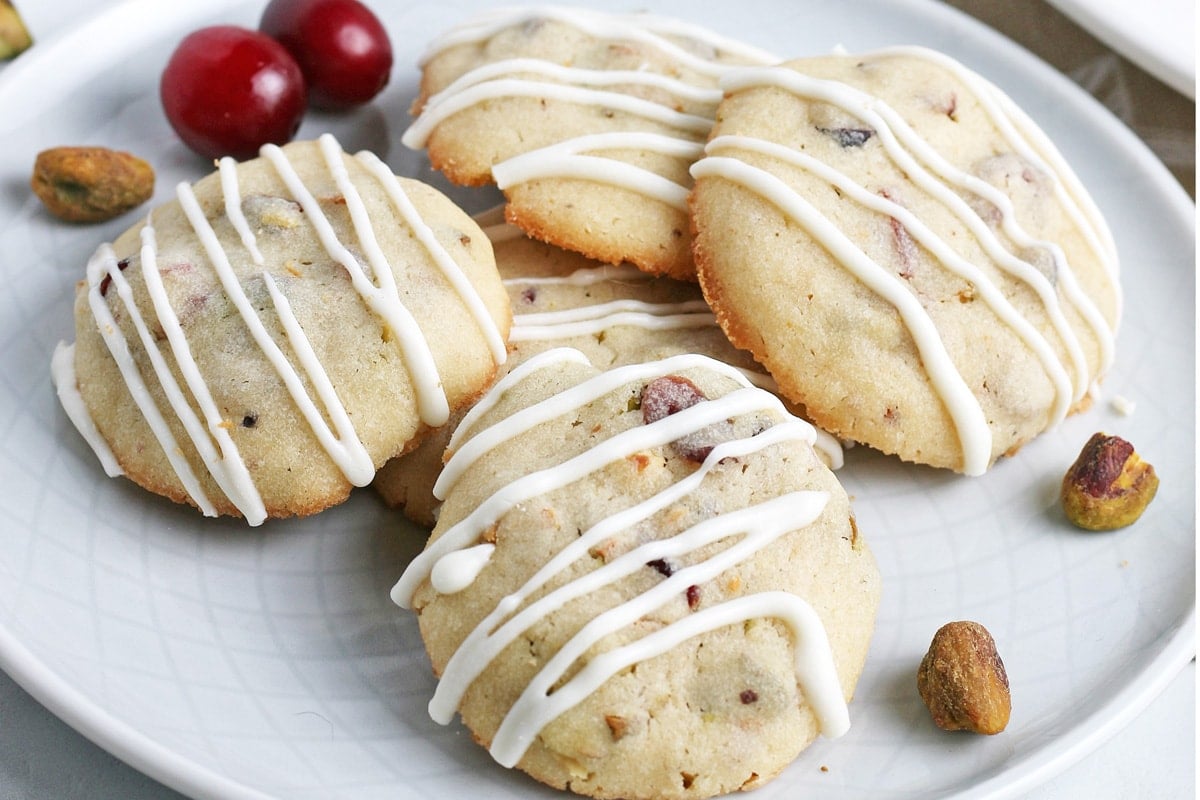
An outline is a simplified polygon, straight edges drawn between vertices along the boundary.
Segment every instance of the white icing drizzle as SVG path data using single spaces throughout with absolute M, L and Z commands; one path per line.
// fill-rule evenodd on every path
M 218 168 L 226 214 L 228 219 L 251 256 L 253 263 L 260 266 L 264 264 L 264 259 L 257 245 L 257 240 L 246 219 L 242 209 L 240 192 L 237 175 L 237 161 L 231 157 L 223 157 L 218 162 Z
M 903 55 L 921 58 L 934 63 L 951 72 L 980 98 L 993 122 L 1019 155 L 1045 173 L 1054 177 L 1056 196 L 1087 240 L 1094 253 L 1106 269 L 1113 284 L 1119 285 L 1118 258 L 1114 240 L 1105 220 L 1091 197 L 1058 150 L 1037 124 L 998 87 L 945 54 L 926 48 L 914 46 L 883 48 L 876 55 Z
M 844 465 L 844 451 L 842 443 L 836 437 L 824 430 L 814 426 L 815 438 L 814 447 L 827 456 L 827 462 L 831 470 L 840 470 Z
M 189 433 L 200 426 L 161 354 L 135 303 L 131 289 L 121 272 L 111 245 L 102 244 L 87 264 L 88 302 L 98 329 L 134 400 L 185 490 L 205 516 L 216 516 L 216 510 L 203 490 L 170 429 L 166 420 L 154 401 L 124 338 L 101 292 L 101 286 L 106 276 L 110 280 L 109 290 L 115 290 L 127 313 L 141 342 L 146 346 L 147 355 L 168 401 Z
M 452 46 L 485 41 L 506 28 L 543 20 L 557 20 L 595 38 L 634 42 L 649 46 L 702 77 L 691 82 L 648 70 L 604 70 L 577 68 L 533 58 L 515 58 L 485 63 L 459 77 L 428 99 L 420 115 L 402 136 L 402 143 L 415 150 L 425 146 L 433 130 L 448 117 L 472 106 L 505 97 L 545 98 L 634 115 L 679 131 L 677 135 L 630 131 L 587 134 L 517 155 L 493 165 L 491 174 L 501 190 L 542 177 L 588 180 L 638 193 L 685 213 L 688 188 L 652 171 L 613 158 L 584 154 L 590 151 L 622 149 L 646 151 L 671 156 L 689 163 L 702 156 L 702 141 L 709 133 L 722 92 L 712 82 L 739 66 L 704 58 L 677 45 L 671 38 L 689 39 L 753 65 L 777 63 L 777 57 L 681 21 L 644 14 L 619 15 L 555 6 L 509 8 L 481 13 L 436 40 L 422 59 L 422 64 Z M 703 105 L 703 113 L 688 113 L 620 90 L 630 86 L 654 88 Z
M 1012 201 L 1003 191 L 953 165 L 911 129 L 901 116 L 879 99 L 840 82 L 812 78 L 784 67 L 764 70 L 748 69 L 731 76 L 722 84 L 729 92 L 757 85 L 769 85 L 835 105 L 869 123 L 874 129 L 889 156 L 917 185 L 937 199 L 967 225 L 986 247 L 995 240 L 988 227 L 950 185 L 955 185 L 992 203 L 1001 213 L 1001 228 L 1018 247 L 1045 249 L 1055 260 L 1057 278 L 1064 295 L 1091 327 L 1100 351 L 1100 374 L 1110 367 L 1114 351 L 1114 332 L 1090 298 L 1082 291 L 1061 247 L 1053 242 L 1034 239 L 1018 223 Z M 1082 220 L 1075 203 L 1063 193 L 1062 184 L 1066 179 L 1078 186 L 1078 181 L 1059 157 L 1054 168 L 1038 158 L 1014 127 L 995 98 L 1003 95 L 994 86 L 945 56 L 922 48 L 894 48 L 891 52 L 924 58 L 949 68 L 976 93 L 981 107 L 1012 149 L 1054 182 L 1056 195 L 1078 225 L 1109 274 L 1118 297 L 1115 250 L 1108 250 L 1098 243 L 1096 231 Z M 989 247 L 989 254 L 1015 275 L 1031 268 L 996 244 Z M 1086 365 L 1081 365 L 1082 378 L 1076 385 L 1086 381 Z M 923 161 L 936 175 L 920 165 Z M 1025 128 L 1035 128 L 1030 121 Z
M 341 243 L 317 201 L 288 161 L 281 148 L 270 143 L 262 148 L 261 156 L 269 161 L 296 201 L 300 204 L 327 253 L 346 269 L 356 290 L 370 309 L 385 321 L 396 334 L 414 384 L 419 416 L 428 426 L 442 425 L 449 416 L 449 407 L 431 350 L 415 320 L 398 296 L 390 269 L 373 269 L 376 278 L 384 286 L 378 286 L 367 277 L 355 256 Z
M 519 57 L 486 63 L 469 71 L 451 82 L 448 86 L 429 98 L 429 104 L 436 105 L 440 98 L 451 96 L 477 84 L 523 73 L 531 73 L 561 83 L 569 83 L 592 87 L 633 86 L 661 89 L 680 98 L 715 107 L 723 97 L 722 91 L 715 86 L 700 86 L 660 73 L 643 70 L 593 69 L 571 67 L 537 58 Z
M 555 348 L 536 355 L 524 361 L 495 383 L 479 402 L 472 406 L 459 422 L 447 445 L 447 451 L 454 451 L 462 439 L 478 419 L 492 409 L 504 396 L 508 390 L 519 383 L 532 373 L 552 365 L 564 362 L 572 362 L 590 367 L 591 363 L 584 354 L 574 348 Z
M 608 462 L 631 456 L 639 451 L 666 444 L 703 427 L 721 422 L 733 415 L 782 407 L 777 398 L 762 390 L 749 388 L 737 390 L 719 399 L 698 404 L 658 421 L 626 431 L 555 467 L 526 475 L 486 499 L 469 515 L 447 531 L 412 561 L 393 590 L 393 599 L 403 607 L 409 607 L 415 587 L 428 577 L 432 564 L 445 553 L 476 541 L 484 529 L 517 504 L 566 485 L 583 477 Z
M 470 86 L 456 94 L 444 97 L 435 105 L 429 105 L 401 137 L 402 144 L 417 150 L 424 147 L 433 128 L 452 115 L 485 101 L 506 97 L 522 97 L 547 98 L 563 102 L 602 107 L 648 119 L 702 137 L 712 126 L 711 118 L 676 111 L 661 104 L 618 92 L 594 90 L 552 83 L 543 83 L 520 79 L 502 79 Z
M 977 94 L 990 119 L 1017 153 L 1039 171 L 1052 179 L 1056 198 L 1073 222 L 1106 272 L 1113 289 L 1116 303 L 1116 318 L 1119 323 L 1122 303 L 1117 252 L 1110 232 L 1097 207 L 1065 160 L 1042 131 L 997 87 L 943 54 L 923 48 L 909 47 L 895 50 L 932 61 L 950 70 Z M 955 169 L 934 151 L 929 150 L 935 157 L 931 163 L 944 176 L 996 204 L 1002 211 L 1002 228 L 1019 246 L 1044 248 L 1050 252 L 1058 269 L 1058 276 L 1066 296 L 1091 327 L 1100 349 L 1100 375 L 1110 369 L 1114 356 L 1115 324 L 1110 326 L 1092 300 L 1082 290 L 1062 248 L 1056 243 L 1032 238 L 1019 224 L 1010 198 L 998 189 L 972 175 Z
M 228 258 L 189 185 L 181 182 L 176 191 L 180 205 L 202 245 L 228 299 L 237 310 L 249 334 L 280 377 L 291 398 L 312 429 L 319 442 L 353 485 L 363 486 L 374 477 L 374 463 L 358 437 L 344 406 L 337 397 L 336 390 L 311 346 L 287 300 L 279 290 L 273 278 L 264 271 L 261 276 L 296 357 L 300 362 L 337 429 L 337 437 L 332 433 L 306 389 L 300 377 L 279 346 L 272 338 L 240 283 Z
M 608 281 L 619 281 L 623 282 L 636 281 L 640 282 L 653 280 L 654 276 L 630 264 L 624 263 L 617 265 L 604 264 L 594 267 L 586 267 L 580 268 L 566 275 L 540 276 L 522 276 L 503 280 L 505 286 L 524 285 L 564 285 L 581 287 L 589 286 Z M 506 226 L 522 236 L 526 235 L 514 226 Z
M 215 401 L 191 352 L 190 345 L 164 287 L 157 263 L 157 243 L 152 222 L 148 222 L 140 232 L 143 245 L 141 252 L 143 280 L 156 316 L 168 343 L 176 364 L 193 399 L 199 408 L 205 424 L 202 428 L 189 406 L 176 404 L 176 399 L 186 403 L 181 394 L 172 400 L 175 412 L 179 416 L 207 470 L 225 495 L 252 525 L 260 524 L 266 517 L 265 507 L 236 444 L 230 435 L 228 425 Z M 151 346 L 148 329 L 142 336 L 143 347 L 158 354 L 158 346 Z M 180 184 L 179 198 L 187 214 L 185 184 Z M 204 234 L 213 235 L 209 229 L 197 232 L 206 248 L 210 246 Z M 155 364 L 161 382 L 163 376 Z M 195 218 L 189 213 L 189 221 Z
M 705 356 L 684 354 L 652 362 L 628 365 L 607 370 L 573 387 L 527 407 L 485 430 L 474 432 L 471 439 L 457 449 L 446 463 L 433 488 L 434 497 L 442 500 L 466 470 L 482 456 L 500 444 L 532 429 L 543 422 L 579 408 L 633 381 L 647 380 L 672 374 L 707 362 L 713 369 L 747 388 L 752 386 L 740 370 Z M 759 402 L 769 403 L 763 409 L 769 408 L 787 416 L 786 410 L 776 396 L 761 392 Z M 570 348 L 560 348 L 560 354 L 553 359 L 544 359 L 538 368 L 565 359 Z
M 288 389 L 322 446 L 353 486 L 364 486 L 373 479 L 375 472 L 373 461 L 355 431 L 347 411 L 338 398 L 335 389 L 291 308 L 290 303 L 280 290 L 274 278 L 265 272 L 263 279 L 277 314 L 295 354 L 313 383 L 318 395 L 338 430 L 335 438 L 308 395 L 294 372 L 284 359 L 282 353 L 274 354 L 264 347 Z
M 813 426 L 815 437 L 814 448 L 826 456 L 826 461 L 832 471 L 840 470 L 844 465 L 844 449 L 841 441 L 823 429 Z M 738 368 L 752 385 L 776 395 L 781 396 L 777 382 L 770 374 L 743 368 Z
M 1032 266 L 1014 259 L 996 242 L 994 257 L 1002 254 L 1022 267 L 1019 275 L 1038 292 L 1056 331 L 1062 338 L 1073 361 L 1082 372 L 1076 388 L 1072 388 L 1071 378 L 1046 338 L 1012 306 L 999 287 L 974 264 L 964 258 L 908 209 L 869 190 L 810 155 L 771 142 L 742 136 L 720 136 L 709 143 L 708 152 L 717 154 L 728 148 L 763 154 L 813 173 L 839 189 L 844 195 L 873 211 L 897 219 L 914 240 L 923 246 L 948 269 L 971 284 L 977 291 L 979 296 L 1021 339 L 1036 355 L 1056 389 L 1056 402 L 1050 416 L 1056 424 L 1067 415 L 1072 402 L 1082 396 L 1088 387 L 1086 362 L 1077 338 L 1062 313 L 1052 286 L 1046 276 Z
M 754 437 L 723 442 L 715 447 L 696 470 L 645 500 L 601 520 L 547 560 L 520 588 L 501 599 L 494 610 L 479 622 L 448 661 L 430 704 L 431 717 L 443 725 L 449 722 L 467 689 L 501 650 L 539 619 L 577 598 L 621 578 L 659 556 L 645 558 L 625 557 L 613 561 L 585 579 L 571 582 L 542 597 L 517 613 L 532 596 L 572 564 L 607 539 L 642 522 L 694 492 L 723 459 L 746 456 L 785 441 L 805 441 L 808 435 L 804 422 L 787 420 Z M 463 583 L 465 576 L 452 582 Z
M 533 312 L 519 315 L 521 324 L 541 327 L 592 319 L 623 311 L 636 311 L 654 315 L 683 314 L 699 312 L 711 313 L 707 303 L 702 300 L 693 300 L 670 303 L 654 303 L 633 299 L 619 299 L 612 301 L 549 312 Z
M 488 310 L 479 292 L 470 281 L 459 264 L 451 257 L 429 226 L 421 217 L 400 184 L 399 180 L 386 164 L 374 154 L 368 151 L 360 151 L 354 157 L 381 183 L 397 211 L 432 258 L 468 309 L 486 339 L 494 361 L 498 365 L 504 363 L 507 357 L 507 348 L 504 337 Z M 335 146 L 332 137 L 327 134 L 320 138 L 323 146 L 331 149 Z
M 489 561 L 496 546 L 487 542 L 472 547 L 448 553 L 437 561 L 432 568 L 430 577 L 431 583 L 435 590 L 442 594 L 455 594 L 470 585 Z
M 116 477 L 124 474 L 123 470 L 89 414 L 79 389 L 74 365 L 75 351 L 74 343 L 69 344 L 60 341 L 53 352 L 51 363 L 51 378 L 61 405 L 72 423 L 91 448 L 109 477 Z
M 686 213 L 689 188 L 646 169 L 614 159 L 585 155 L 588 151 L 624 149 L 634 149 L 674 156 L 692 162 L 704 154 L 702 144 L 654 133 L 642 132 L 615 132 L 586 135 L 563 141 L 518 155 L 494 165 L 492 171 L 497 187 L 506 190 L 516 185 L 541 178 L 571 178 L 588 180 L 631 190 Z M 712 122 L 706 121 L 706 131 Z
M 514 342 L 565 338 L 569 336 L 588 335 L 619 325 L 636 325 L 644 328 L 662 330 L 676 328 L 717 326 L 716 319 L 705 302 L 699 301 L 695 304 L 646 304 L 635 301 L 623 301 L 638 304 L 626 306 L 633 311 L 609 313 L 604 303 L 565 312 L 549 312 L 542 314 L 515 314 L 510 340 Z M 504 280 L 506 287 L 551 285 L 588 286 L 607 281 L 632 281 L 641 282 L 655 280 L 653 276 L 629 264 L 612 265 L 604 264 L 594 267 L 584 267 L 566 275 L 509 278 Z M 835 437 L 820 429 L 815 429 L 816 438 L 815 447 L 825 455 L 832 470 L 840 469 L 844 464 L 844 453 L 841 445 Z M 738 368 L 750 384 L 779 395 L 778 385 L 769 374 L 748 369 Z M 578 315 L 578 320 L 560 318 L 559 313 Z M 532 317 L 538 324 L 529 324 Z
M 422 67 L 440 52 L 461 44 L 485 41 L 506 28 L 542 20 L 554 20 L 571 26 L 596 38 L 633 41 L 648 45 L 678 60 L 697 72 L 712 75 L 720 74 L 722 66 L 689 52 L 665 37 L 687 39 L 736 56 L 745 61 L 769 64 L 779 60 L 776 56 L 731 38 L 725 37 L 705 28 L 676 19 L 643 13 L 616 15 L 582 8 L 548 5 L 536 5 L 493 9 L 479 13 L 432 41 L 418 62 Z
M 722 96 L 719 88 L 697 86 L 659 73 L 627 70 L 597 70 L 567 67 L 540 59 L 518 58 L 487 63 L 466 73 L 429 98 L 419 117 L 403 134 L 401 140 L 404 145 L 414 149 L 424 148 L 433 129 L 450 116 L 482 102 L 503 97 L 523 97 L 546 98 L 620 111 L 652 120 L 702 137 L 712 125 L 712 112 L 702 116 L 677 111 L 661 104 L 619 91 L 591 88 L 596 87 L 635 85 L 666 90 L 678 97 L 711 106 L 714 111 Z M 536 80 L 525 77 L 515 77 L 515 73 L 529 73 L 553 80 Z
M 1078 177 L 1044 132 L 1005 94 L 995 88 L 995 99 L 1007 115 L 1007 119 L 1026 137 L 1030 145 L 1045 161 L 1048 166 L 1047 171 L 1056 176 L 1061 183 L 1056 184 L 1056 192 L 1090 243 L 1093 250 L 1107 270 L 1110 278 L 1115 286 L 1119 286 L 1119 257 L 1114 238 L 1099 208 Z M 1119 292 L 1117 296 L 1118 304 L 1123 298 Z M 1075 202 L 1068 202 L 1067 195 Z M 1118 305 L 1118 319 L 1121 310 Z
M 489 752 L 503 766 L 515 766 L 536 734 L 557 716 L 578 703 L 623 668 L 667 652 L 689 638 L 720 627 L 755 618 L 775 618 L 785 623 L 793 633 L 794 665 L 801 692 L 815 714 L 822 736 L 838 738 L 850 729 L 849 714 L 843 698 L 827 635 L 816 612 L 801 597 L 785 592 L 762 593 L 736 599 L 704 609 L 633 642 L 590 659 L 585 667 L 563 686 L 547 695 L 551 683 L 542 676 L 551 671 L 549 666 L 539 673 L 536 683 L 529 686 L 505 718 L 495 736 Z M 578 645 L 574 639 L 567 646 L 579 653 L 605 633 L 604 625 L 611 626 L 638 612 L 640 602 L 622 616 L 613 611 L 589 624 L 577 637 L 585 637 Z M 569 665 L 565 656 L 554 672 L 561 674 Z M 650 592 L 636 599 L 645 602 Z M 676 575 L 656 588 L 664 588 Z M 565 654 L 566 646 L 554 659 Z
M 709 327 L 717 325 L 715 318 L 704 301 L 692 301 L 677 303 L 650 303 L 633 300 L 622 300 L 559 311 L 514 316 L 510 340 L 514 342 L 555 339 L 593 334 L 617 326 L 628 325 L 650 330 L 660 330 Z
M 682 500 L 726 460 L 754 453 L 785 441 L 813 442 L 813 427 L 783 412 L 782 421 L 754 436 L 719 443 L 696 469 L 653 495 L 598 522 L 550 558 L 523 586 L 507 596 L 471 631 L 447 663 L 429 709 L 434 720 L 448 724 L 468 687 L 510 642 L 565 603 L 605 587 L 659 559 L 679 558 L 719 540 L 737 536 L 732 544 L 707 559 L 680 569 L 637 597 L 601 613 L 582 628 L 546 663 L 504 718 L 489 751 L 504 766 L 514 766 L 541 729 L 625 667 L 660 654 L 701 633 L 754 618 L 779 619 L 793 632 L 797 683 L 826 736 L 840 736 L 850 725 L 843 693 L 822 623 L 809 604 L 786 592 L 763 592 L 720 603 L 688 615 L 656 632 L 592 658 L 569 682 L 552 691 L 567 669 L 600 640 L 681 597 L 689 586 L 707 582 L 752 556 L 780 536 L 814 522 L 829 499 L 824 492 L 795 492 L 700 522 L 670 538 L 648 542 L 531 601 L 539 591 L 597 545 Z M 475 544 L 485 527 L 516 504 L 564 486 L 625 455 L 667 442 L 717 421 L 757 410 L 783 410 L 776 397 L 758 389 L 744 388 L 616 435 L 557 466 L 520 478 L 497 491 L 474 512 L 442 534 L 408 568 L 391 595 L 406 608 L 418 583 L 428 577 L 444 587 L 459 591 L 474 580 L 494 551 Z M 616 368 L 551 397 L 477 433 L 454 455 L 468 461 L 527 430 L 529 425 L 582 405 L 629 382 L 701 365 L 729 374 L 732 368 L 702 356 L 679 356 L 652 364 Z M 514 370 L 518 381 L 547 366 L 575 359 L 568 348 L 544 353 Z M 511 387 L 496 387 L 500 395 Z
M 217 513 L 150 392 L 104 296 L 111 289 L 124 307 L 171 411 L 176 416 L 216 484 L 251 526 L 266 520 L 265 507 L 229 430 L 234 424 L 223 419 L 191 352 L 179 319 L 170 302 L 159 271 L 153 218 L 149 216 L 141 231 L 141 270 L 150 304 L 188 394 L 181 387 L 134 299 L 110 244 L 100 245 L 87 266 L 88 304 L 100 333 L 136 404 L 188 496 L 206 516 Z M 374 477 L 374 465 L 334 387 L 274 277 L 264 271 L 260 274 L 294 358 L 303 370 L 333 427 L 332 431 L 295 368 L 257 314 L 190 185 L 177 186 L 177 200 L 202 247 L 225 294 L 245 324 L 249 337 L 256 343 L 279 377 L 324 450 L 353 485 L 365 485 Z M 369 279 L 355 257 L 338 239 L 318 203 L 279 147 L 267 144 L 261 151 L 305 212 L 327 253 L 345 267 L 363 302 L 397 333 L 416 391 L 421 419 L 434 426 L 448 418 L 448 405 L 425 337 L 401 302 L 391 268 L 376 239 L 363 202 L 348 173 L 340 146 L 328 133 L 318 141 L 327 166 L 345 200 L 355 232 L 378 286 Z M 507 356 L 507 346 L 480 296 L 413 207 L 397 180 L 376 157 L 361 152 L 355 157 L 384 188 L 394 206 L 474 316 L 498 364 Z M 74 345 L 59 345 L 51 365 L 61 403 L 110 476 L 121 473 L 120 468 L 83 403 L 73 369 Z M 264 259 L 242 210 L 235 161 L 222 159 L 217 165 L 225 214 L 254 263 L 261 265 Z
M 965 474 L 982 475 L 991 461 L 992 435 L 981 407 L 955 367 L 931 319 L 916 297 L 900 284 L 902 280 L 873 261 L 838 228 L 816 210 L 810 203 L 773 175 L 735 159 L 710 155 L 693 166 L 695 177 L 717 176 L 742 184 L 767 199 L 800 224 L 836 259 L 869 288 L 893 306 L 908 329 L 936 392 L 941 397 L 954 425 L 962 446 Z

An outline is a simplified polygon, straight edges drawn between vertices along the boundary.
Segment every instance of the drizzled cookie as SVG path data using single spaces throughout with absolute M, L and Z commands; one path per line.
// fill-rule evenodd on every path
M 482 12 L 433 41 L 422 61 L 421 93 L 413 107 L 420 115 L 402 139 L 412 148 L 427 147 L 431 163 L 455 182 L 469 186 L 495 182 L 506 194 L 508 219 L 532 236 L 607 263 L 629 262 L 650 273 L 694 280 L 687 215 L 688 166 L 699 157 L 721 95 L 717 79 L 739 65 L 775 63 L 768 54 L 687 23 L 646 14 L 608 14 L 586 9 L 540 6 Z
M 497 266 L 513 307 L 510 356 L 502 370 L 507 370 L 540 352 L 555 347 L 572 347 L 584 353 L 592 364 L 604 368 L 651 360 L 682 353 L 701 353 L 736 366 L 758 385 L 774 389 L 774 382 L 748 354 L 731 346 L 695 284 L 651 276 L 629 265 L 606 265 L 527 237 L 511 225 L 495 224 L 484 228 L 493 242 Z M 389 505 L 403 508 L 406 516 L 425 527 L 433 527 L 438 499 L 432 491 L 458 418 L 429 435 L 413 451 L 389 462 L 379 471 L 373 485 Z M 822 452 L 832 465 L 840 466 L 841 452 L 837 442 L 822 433 Z
M 193 185 L 180 184 L 175 198 L 93 256 L 75 297 L 76 342 L 57 351 L 53 368 L 63 405 L 112 474 L 123 474 L 153 492 L 197 507 L 207 515 L 240 515 L 254 525 L 269 517 L 310 514 L 343 500 L 353 486 L 369 484 L 378 466 L 412 446 L 423 431 L 444 424 L 454 410 L 482 393 L 505 358 L 510 311 L 488 241 L 474 221 L 438 192 L 420 183 L 398 177 L 368 152 L 350 156 L 328 135 L 317 141 L 265 147 L 260 158 L 240 164 L 222 159 L 218 171 Z
M 919 48 L 899 48 L 866 55 L 801 59 L 778 67 L 742 71 L 730 79 L 704 159 L 694 165 L 693 217 L 696 259 L 702 289 L 731 340 L 752 353 L 820 427 L 908 460 L 976 475 L 1088 402 L 1089 392 L 1110 366 L 1121 301 L 1113 239 L 1091 199 L 1048 139 L 999 89 L 945 56 Z
M 439 684 L 429 709 L 436 720 L 449 723 L 456 712 L 501 765 L 518 767 L 546 784 L 603 798 L 700 798 L 763 785 L 819 734 L 839 736 L 849 725 L 846 705 L 863 666 L 878 601 L 880 575 L 855 527 L 846 494 L 813 450 L 815 430 L 787 413 L 775 395 L 751 386 L 741 371 L 703 356 L 686 355 L 599 371 L 577 350 L 559 348 L 531 357 L 498 383 L 458 428 L 454 453 L 438 481 L 446 502 L 425 551 L 412 562 L 392 593 L 398 604 L 415 609 Z

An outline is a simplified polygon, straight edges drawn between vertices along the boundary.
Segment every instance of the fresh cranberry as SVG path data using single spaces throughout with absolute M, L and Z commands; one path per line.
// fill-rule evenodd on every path
M 210 159 L 229 155 L 240 160 L 254 157 L 265 143 L 283 144 L 293 139 L 307 107 L 304 79 L 297 63 L 282 45 L 260 32 L 235 26 L 219 25 L 200 29 L 183 38 L 168 62 L 160 82 L 160 97 L 168 120 L 182 140 L 196 152 Z
M 272 0 L 265 9 L 259 24 L 260 30 L 280 42 L 296 58 L 307 83 L 310 103 L 317 108 L 336 110 L 348 109 L 368 102 L 385 87 L 389 79 L 393 62 L 392 46 L 382 24 L 372 11 L 357 0 Z

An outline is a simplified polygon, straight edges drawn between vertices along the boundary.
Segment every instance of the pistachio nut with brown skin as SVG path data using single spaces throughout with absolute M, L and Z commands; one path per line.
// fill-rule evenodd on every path
M 990 735 L 1003 731 L 1010 719 L 1011 699 L 1007 674 L 992 637 L 985 627 L 973 621 L 955 621 L 942 626 L 936 633 L 918 669 L 917 680 L 919 693 L 937 727 L 950 731 L 963 730 Z
M 100 222 L 113 218 L 146 202 L 153 193 L 155 177 L 152 167 L 145 161 L 128 153 L 101 147 L 57 147 L 43 151 L 36 157 L 30 187 L 51 213 L 68 222 L 89 223 Z
M 1067 518 L 1078 527 L 1094 531 L 1112 530 L 1130 525 L 1139 518 L 1156 494 L 1159 480 L 1152 466 L 1140 458 L 1131 443 L 1119 437 L 1096 432 L 1086 443 L 1077 459 L 1064 476 L 1061 489 L 1061 500 Z

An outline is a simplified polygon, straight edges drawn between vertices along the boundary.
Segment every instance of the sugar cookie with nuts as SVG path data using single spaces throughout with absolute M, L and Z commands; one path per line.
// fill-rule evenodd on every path
M 424 431 L 444 424 L 454 410 L 483 392 L 504 360 L 511 313 L 487 238 L 469 216 L 427 185 L 397 177 L 371 153 L 346 154 L 330 135 L 316 141 L 264 147 L 261 157 L 241 164 L 222 159 L 219 170 L 194 185 L 180 184 L 176 197 L 93 256 L 75 297 L 76 343 L 59 347 L 53 367 L 63 405 L 112 474 L 122 474 L 155 493 L 196 506 L 207 515 L 238 515 L 255 525 L 270 517 L 310 514 L 346 499 L 351 487 L 368 484 L 382 463 L 410 448 Z
M 557 348 L 528 359 L 498 383 L 460 426 L 453 456 L 439 480 L 446 499 L 431 539 L 392 591 L 396 602 L 415 611 L 439 683 L 429 709 L 436 720 L 448 724 L 457 713 L 500 765 L 517 767 L 549 785 L 597 798 L 700 798 L 761 786 L 787 766 L 819 733 L 836 738 L 850 725 L 847 706 L 865 659 L 879 597 L 879 573 L 854 524 L 847 495 L 813 450 L 814 428 L 788 414 L 776 396 L 750 385 L 742 372 L 707 357 L 689 354 L 601 371 L 577 350 Z
M 579 8 L 540 6 L 486 11 L 464 21 L 433 43 L 424 58 L 421 91 L 413 109 L 420 115 L 402 139 L 410 147 L 427 149 L 431 163 L 451 180 L 468 186 L 496 182 L 508 197 L 508 219 L 534 237 L 609 263 L 630 262 L 649 272 L 694 280 L 687 213 L 688 167 L 700 154 L 722 92 L 716 86 L 719 76 L 740 65 L 774 63 L 775 57 L 692 24 L 648 14 L 611 14 Z
M 790 396 L 824 429 L 910 461 L 976 475 L 1089 401 L 1089 392 L 1111 365 L 1121 301 L 1114 244 L 1096 205 L 1045 134 L 997 88 L 949 57 L 921 48 L 896 48 L 875 53 L 800 59 L 774 68 L 745 70 L 729 80 L 705 157 L 694 166 L 693 217 L 696 261 L 703 290 L 732 342 L 753 352 Z

